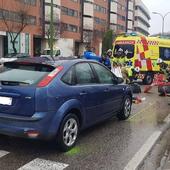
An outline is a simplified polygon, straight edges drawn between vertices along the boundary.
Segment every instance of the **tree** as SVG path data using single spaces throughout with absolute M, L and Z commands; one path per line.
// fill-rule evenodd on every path
M 63 23 L 56 23 L 58 24 L 54 24 L 53 33 L 52 35 L 51 32 L 50 25 L 48 24 L 45 25 L 45 38 L 47 38 L 47 40 L 49 48 L 51 47 L 51 34 L 52 36 L 52 42 L 54 47 L 55 40 L 58 40 L 59 39 L 61 35 L 64 30 L 65 29 L 60 29 L 63 28 L 64 28 L 62 24 Z
M 94 45 L 95 43 L 99 43 L 103 37 L 105 32 L 105 28 L 104 28 L 100 30 L 95 29 L 91 30 L 84 30 L 83 33 L 83 42 L 87 43 L 87 45 L 91 48 L 95 48 Z
M 23 2 L 20 0 L 15 0 L 11 1 L 11 7 L 12 5 L 15 12 L 14 12 L 3 10 L 2 15 L 2 19 L 7 31 L 9 36 L 10 36 L 10 42 L 11 42 L 14 53 L 17 53 L 16 45 L 16 41 L 21 32 L 27 27 L 30 21 L 29 14 L 30 4 L 27 4 Z M 2 9 L 6 9 L 4 0 L 2 0 Z
M 102 53 L 106 52 L 108 49 L 112 49 L 113 47 L 113 41 L 116 37 L 116 34 L 112 31 L 114 30 L 108 30 L 105 34 L 103 38 L 102 45 Z
M 61 22 L 59 18 L 59 16 L 56 10 L 54 10 L 54 7 L 53 0 L 51 0 L 50 5 L 50 6 L 46 8 L 45 13 L 45 39 L 46 37 L 48 44 L 49 49 L 50 47 L 50 54 L 52 58 L 53 56 L 53 48 L 56 41 L 57 40 L 59 39 L 61 35 L 64 31 L 65 27 L 64 23 Z

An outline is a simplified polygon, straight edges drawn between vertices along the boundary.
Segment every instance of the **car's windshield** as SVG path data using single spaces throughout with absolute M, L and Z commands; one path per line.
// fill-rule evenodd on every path
M 128 44 L 116 44 L 114 50 L 114 55 L 113 53 L 114 57 L 125 57 L 126 56 L 128 58 L 132 58 L 134 55 L 134 45 Z
M 3 85 L 34 85 L 40 81 L 43 77 L 53 70 L 53 68 L 51 67 L 41 65 L 27 64 L 29 65 L 21 64 L 6 64 L 2 69 L 0 75 L 0 83 Z

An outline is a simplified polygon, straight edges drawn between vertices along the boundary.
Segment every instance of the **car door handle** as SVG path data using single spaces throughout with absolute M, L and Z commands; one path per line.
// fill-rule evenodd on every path
M 106 93 L 111 91 L 109 89 L 105 89 L 104 92 Z
M 85 92 L 80 92 L 80 96 L 87 95 L 87 93 Z

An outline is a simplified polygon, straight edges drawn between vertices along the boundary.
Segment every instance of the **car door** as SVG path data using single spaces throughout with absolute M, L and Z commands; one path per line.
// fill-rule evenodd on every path
M 105 67 L 100 64 L 94 63 L 92 63 L 92 65 L 96 74 L 98 78 L 100 83 L 99 88 L 100 86 L 100 101 L 101 109 L 99 113 L 98 113 L 100 117 L 107 116 L 112 114 L 120 110 L 121 104 L 123 97 L 123 90 L 124 92 L 123 86 L 117 84 L 116 80 L 117 78 L 112 72 Z
M 75 72 L 76 80 L 76 84 L 74 88 L 76 91 L 77 95 L 79 99 L 82 104 L 86 114 L 85 116 L 86 118 L 86 123 L 89 125 L 95 123 L 98 119 L 98 111 L 99 113 L 101 108 L 100 103 L 100 89 L 99 91 L 97 80 L 91 67 L 89 63 L 85 62 L 83 63 L 79 63 L 75 65 Z

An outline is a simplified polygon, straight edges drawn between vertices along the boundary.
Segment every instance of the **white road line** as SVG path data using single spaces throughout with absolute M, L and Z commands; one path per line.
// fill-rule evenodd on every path
M 164 120 L 164 121 L 166 124 L 170 123 L 170 113 Z
M 43 159 L 35 158 L 37 159 L 35 159 L 27 164 L 19 168 L 18 170 L 62 170 L 66 168 L 67 166 L 68 168 L 68 164 L 60 163 L 53 161 L 51 161 Z
M 0 150 L 0 158 L 8 154 L 9 154 L 9 152 L 2 150 Z
M 147 155 L 155 144 L 159 138 L 162 133 L 161 131 L 155 131 L 144 144 L 140 149 L 134 156 L 127 165 L 124 169 L 125 170 L 137 170 L 137 169 L 146 157 Z

